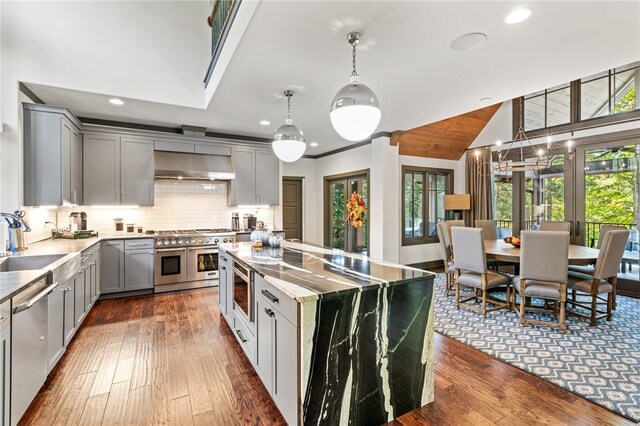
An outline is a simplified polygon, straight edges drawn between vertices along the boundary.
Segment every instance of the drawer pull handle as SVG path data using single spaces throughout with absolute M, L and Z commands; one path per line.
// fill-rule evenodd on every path
M 271 293 L 268 291 L 263 289 L 261 292 L 264 296 L 272 302 L 275 303 L 279 303 L 279 299 Z
M 265 313 L 270 317 L 274 317 L 275 315 L 274 311 L 268 308 L 265 308 Z
M 246 343 L 247 341 L 247 340 L 243 335 L 241 331 L 242 330 L 236 329 L 236 332 L 242 343 Z
M 149 243 L 129 243 L 130 248 L 131 247 L 138 246 L 151 246 L 151 244 Z

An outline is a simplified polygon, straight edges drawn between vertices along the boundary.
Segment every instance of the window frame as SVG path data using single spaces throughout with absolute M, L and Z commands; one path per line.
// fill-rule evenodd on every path
M 401 184 L 401 219 L 400 224 L 401 242 L 402 246 L 411 246 L 415 245 L 439 243 L 438 235 L 432 236 L 427 235 L 429 229 L 425 229 L 423 237 L 405 237 L 405 223 L 406 219 L 405 214 L 405 178 L 407 172 L 414 173 L 421 173 L 423 176 L 423 203 L 422 207 L 423 213 L 423 222 L 426 218 L 426 224 L 429 220 L 429 183 L 428 178 L 429 174 L 441 175 L 445 177 L 445 194 L 452 194 L 454 182 L 454 170 L 441 168 L 425 167 L 406 165 L 402 165 L 401 171 L 402 175 Z

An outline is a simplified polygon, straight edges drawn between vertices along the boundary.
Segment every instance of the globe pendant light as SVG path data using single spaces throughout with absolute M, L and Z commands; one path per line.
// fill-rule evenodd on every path
M 288 107 L 288 114 L 285 123 L 277 129 L 273 139 L 272 146 L 274 152 L 279 159 L 286 162 L 294 162 L 301 158 L 306 149 L 306 145 L 303 133 L 296 125 L 292 124 L 290 109 L 291 98 L 295 92 L 287 90 L 283 93 L 287 97 Z
M 378 99 L 374 92 L 366 85 L 358 82 L 359 77 L 356 71 L 356 47 L 361 37 L 360 33 L 351 31 L 348 35 L 348 41 L 352 48 L 353 63 L 350 83 L 341 88 L 335 96 L 331 104 L 330 115 L 331 121 L 334 128 L 340 136 L 349 141 L 360 141 L 370 137 L 378 126 L 381 116 Z

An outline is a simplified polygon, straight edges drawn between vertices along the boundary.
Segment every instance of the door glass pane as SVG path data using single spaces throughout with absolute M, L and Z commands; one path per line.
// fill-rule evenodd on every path
M 564 202 L 564 156 L 558 155 L 552 162 L 550 167 L 541 172 L 540 176 L 534 178 L 534 191 L 533 198 L 534 202 L 533 213 L 533 220 L 538 223 L 541 221 L 565 221 Z
M 348 233 L 348 240 L 345 250 L 350 252 L 367 253 L 368 245 L 367 237 L 368 221 L 368 212 L 365 212 L 362 226 L 356 228 L 349 224 L 347 225 Z M 348 197 L 350 197 L 354 192 L 362 197 L 365 206 L 369 207 L 368 198 L 368 180 L 363 177 L 349 179 L 349 192 Z
M 330 247 L 340 249 L 344 249 L 345 243 L 345 222 L 346 218 L 345 199 L 345 183 L 341 181 L 339 182 L 332 182 L 330 185 L 330 197 L 331 201 L 330 222 L 331 229 L 330 236 Z
M 164 256 L 160 259 L 161 263 L 161 276 L 179 275 L 181 272 L 180 263 L 181 255 L 175 255 L 173 256 Z
M 639 177 L 640 145 L 628 145 L 614 148 L 589 150 L 585 154 L 585 222 L 586 244 L 592 246 L 597 246 L 600 229 L 603 225 L 615 225 L 622 226 L 631 230 L 630 236 L 625 248 L 625 252 L 618 277 L 627 280 L 637 281 L 640 276 L 638 265 L 638 254 L 640 247 L 638 227 L 639 215 L 638 206 L 640 202 L 639 191 Z
M 535 222 L 534 208 L 535 204 L 534 199 L 534 186 L 536 186 L 536 179 L 528 174 L 531 172 L 526 172 L 525 175 L 525 229 L 527 230 L 532 229 L 532 226 Z
M 197 255 L 197 272 L 209 272 L 218 270 L 218 253 L 202 253 Z
M 493 178 L 493 200 L 494 218 L 500 231 L 499 235 L 508 236 L 511 234 L 512 228 L 512 209 L 513 183 L 511 175 L 510 173 L 506 175 L 495 174 Z

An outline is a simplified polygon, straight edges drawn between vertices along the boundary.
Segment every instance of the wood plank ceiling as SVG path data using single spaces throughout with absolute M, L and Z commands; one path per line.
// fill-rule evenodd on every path
M 405 131 L 397 131 L 393 133 L 390 141 L 391 145 L 399 145 L 399 155 L 405 155 L 440 159 L 459 160 L 502 104 L 498 103 L 481 109 Z

